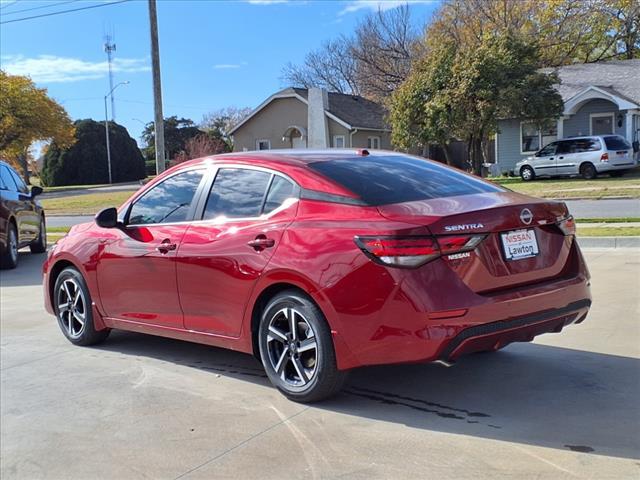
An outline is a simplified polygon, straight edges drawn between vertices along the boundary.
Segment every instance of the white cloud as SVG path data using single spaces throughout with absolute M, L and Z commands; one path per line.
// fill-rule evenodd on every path
M 77 58 L 63 57 L 51 55 L 41 55 L 32 58 L 28 58 L 22 55 L 8 55 L 1 58 L 2 69 L 11 74 L 28 76 L 37 83 L 59 83 L 98 79 L 105 77 L 108 72 L 108 61 L 95 62 L 85 61 Z M 133 73 L 151 71 L 149 58 L 115 58 L 112 64 L 113 71 L 120 73 Z
M 247 65 L 247 61 L 242 61 L 244 62 L 236 63 L 220 64 L 216 64 L 212 67 L 215 69 L 237 69 Z
M 288 3 L 289 0 L 248 0 L 248 2 L 247 3 L 255 5 L 268 5 L 277 4 Z
M 409 5 L 434 3 L 435 0 L 354 0 L 347 2 L 346 6 L 339 12 L 339 15 L 343 15 L 356 12 L 363 10 L 368 10 L 376 12 L 379 10 L 384 11 L 396 8 L 403 5 L 409 4 Z

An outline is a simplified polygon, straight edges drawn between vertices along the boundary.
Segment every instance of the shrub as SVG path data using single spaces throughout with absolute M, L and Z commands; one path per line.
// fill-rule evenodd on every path
M 51 186 L 94 184 L 109 183 L 104 124 L 90 119 L 79 120 L 74 123 L 76 131 L 76 143 L 67 148 L 59 148 L 56 144 L 52 144 L 45 155 L 43 171 L 41 175 L 44 185 Z M 144 159 L 134 139 L 130 137 L 126 129 L 120 125 L 110 122 L 109 129 L 112 179 L 114 183 L 139 180 L 145 177 L 145 164 Z

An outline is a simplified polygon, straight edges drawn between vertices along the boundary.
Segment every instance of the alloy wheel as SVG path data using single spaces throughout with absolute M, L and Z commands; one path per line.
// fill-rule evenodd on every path
M 87 307 L 84 294 L 80 286 L 74 279 L 68 278 L 62 282 L 56 296 L 58 316 L 62 326 L 71 338 L 78 338 L 83 333 L 87 316 Z
M 16 232 L 14 228 L 9 228 L 8 248 L 10 257 L 13 264 L 17 263 L 18 257 L 18 244 Z
M 317 370 L 319 352 L 316 336 L 311 325 L 301 312 L 294 308 L 290 307 L 277 311 L 269 321 L 267 337 L 267 352 L 271 366 L 283 382 L 294 387 L 303 387 L 313 380 Z

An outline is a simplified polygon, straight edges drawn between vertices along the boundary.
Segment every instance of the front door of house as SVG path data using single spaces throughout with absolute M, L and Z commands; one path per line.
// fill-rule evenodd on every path
M 606 135 L 613 134 L 613 114 L 608 114 L 604 115 L 591 115 L 591 135 Z

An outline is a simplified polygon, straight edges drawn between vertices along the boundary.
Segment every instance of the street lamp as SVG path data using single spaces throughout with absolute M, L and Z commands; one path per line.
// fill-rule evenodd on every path
M 129 84 L 129 81 L 124 81 L 115 85 L 104 97 L 105 123 L 106 147 L 107 152 L 108 170 L 109 184 L 113 183 L 112 182 L 111 157 L 110 151 L 109 132 L 108 123 L 107 100 L 108 98 L 119 86 Z

